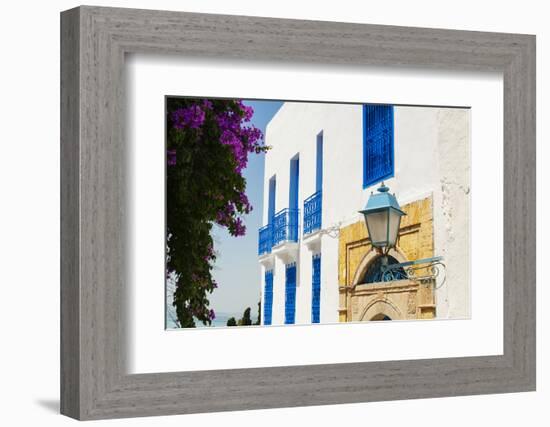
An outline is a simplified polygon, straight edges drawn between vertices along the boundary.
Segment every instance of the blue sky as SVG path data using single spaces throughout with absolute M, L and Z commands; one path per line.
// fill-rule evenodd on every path
M 252 310 L 252 319 L 255 320 L 257 315 L 257 304 L 260 298 L 261 273 L 258 261 L 258 230 L 262 225 L 264 162 L 264 154 L 250 154 L 248 165 L 243 174 L 247 181 L 246 193 L 253 207 L 253 211 L 243 219 L 247 229 L 245 236 L 237 237 L 230 236 L 225 229 L 215 227 L 214 235 L 215 247 L 218 257 L 213 271 L 213 275 L 219 286 L 210 296 L 211 307 L 218 313 L 241 314 L 249 306 Z M 254 113 L 251 123 L 264 132 L 267 124 L 284 103 L 277 101 L 244 101 L 245 104 L 254 107 Z

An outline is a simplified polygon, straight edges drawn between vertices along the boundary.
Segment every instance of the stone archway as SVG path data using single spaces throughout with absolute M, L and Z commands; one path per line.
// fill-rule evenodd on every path
M 366 306 L 364 308 L 358 320 L 361 321 L 382 320 L 384 319 L 380 318 L 386 316 L 393 320 L 404 319 L 403 315 L 400 310 L 391 300 L 379 298 L 380 299 L 375 299 Z
M 435 305 L 433 287 L 429 284 L 424 284 L 408 279 L 383 282 L 363 283 L 365 274 L 371 266 L 380 256 L 376 251 L 370 250 L 362 259 L 354 275 L 352 286 L 348 288 L 347 318 L 353 321 L 369 321 L 387 318 L 394 320 L 429 318 L 435 317 Z M 389 251 L 389 255 L 401 262 L 407 261 L 402 252 L 398 249 Z
M 432 284 L 405 279 L 382 282 L 373 281 L 370 275 L 367 284 L 363 279 L 367 270 L 372 266 L 372 272 L 375 267 L 373 263 L 379 255 L 372 247 L 364 221 L 360 219 L 339 229 L 338 272 L 338 290 L 339 294 L 338 313 L 340 322 L 361 321 L 369 321 L 379 315 L 385 315 L 393 320 L 408 319 L 431 318 L 435 317 L 435 298 Z M 419 259 L 432 257 L 434 248 L 432 198 L 430 196 L 401 206 L 407 214 L 402 220 L 399 232 L 398 248 L 388 253 L 399 263 Z M 366 313 L 366 307 L 378 303 L 379 311 L 373 310 Z M 384 301 L 393 304 L 395 312 L 383 307 Z

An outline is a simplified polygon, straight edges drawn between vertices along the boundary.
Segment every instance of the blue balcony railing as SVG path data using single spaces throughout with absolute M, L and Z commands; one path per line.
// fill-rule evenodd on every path
M 308 234 L 320 229 L 321 229 L 322 207 L 322 192 L 318 191 L 309 197 L 304 201 L 304 215 L 303 224 L 304 234 Z
M 273 245 L 273 237 L 272 230 L 273 228 L 271 223 L 259 229 L 259 236 L 258 255 L 261 255 L 270 253 Z
M 298 226 L 299 210 L 286 208 L 278 212 L 273 219 L 273 247 L 284 242 L 298 242 Z

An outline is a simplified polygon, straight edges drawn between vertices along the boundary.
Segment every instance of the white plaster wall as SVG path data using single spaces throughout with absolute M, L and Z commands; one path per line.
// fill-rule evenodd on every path
M 284 323 L 285 293 L 285 266 L 280 262 L 276 262 L 273 269 L 274 273 L 273 278 L 273 295 L 272 318 L 272 324 L 275 325 Z
M 311 323 L 311 252 L 302 241 L 303 200 L 315 192 L 316 136 L 323 130 L 323 200 L 322 225 L 324 229 L 334 226 L 343 226 L 361 219 L 358 211 L 364 207 L 371 192 L 376 190 L 377 185 L 363 189 L 363 159 L 362 106 L 353 104 L 300 103 L 289 102 L 284 104 L 268 125 L 266 131 L 266 143 L 273 147 L 266 155 L 264 183 L 264 204 L 263 221 L 267 223 L 268 180 L 275 174 L 277 179 L 276 211 L 288 207 L 290 167 L 290 159 L 300 153 L 299 188 L 300 226 L 299 234 L 300 238 L 297 260 L 296 324 Z M 449 317 L 469 315 L 469 281 L 465 276 L 469 271 L 468 247 L 469 243 L 469 208 L 459 202 L 452 206 L 449 200 L 460 194 L 460 189 L 469 187 L 469 112 L 465 110 L 424 107 L 394 107 L 395 155 L 395 177 L 388 179 L 386 183 L 402 205 L 430 195 L 434 196 L 434 214 L 435 254 L 445 255 L 447 265 L 453 265 L 445 285 L 437 292 L 438 316 Z M 338 239 L 324 234 L 321 244 L 321 323 L 338 322 Z M 280 258 L 274 258 L 274 281 L 273 324 L 284 324 L 285 264 Z
M 438 144 L 437 148 L 438 166 L 437 174 L 439 181 L 434 194 L 434 231 L 435 254 L 444 256 L 446 267 L 446 283 L 436 290 L 437 316 L 441 318 L 470 317 L 470 289 L 471 285 L 470 270 L 470 233 L 471 229 L 470 218 L 470 184 L 471 180 L 470 119 L 470 111 L 458 109 L 439 109 L 438 114 Z
M 321 304 L 320 323 L 335 323 L 339 321 L 338 310 L 339 301 L 338 282 L 338 240 L 326 235 L 322 237 L 321 272 Z

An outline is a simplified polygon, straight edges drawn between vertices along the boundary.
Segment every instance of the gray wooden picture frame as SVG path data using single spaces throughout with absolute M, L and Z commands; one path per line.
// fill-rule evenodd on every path
M 525 35 L 216 15 L 82 6 L 61 13 L 61 413 L 81 420 L 237 410 L 526 391 L 535 390 L 535 257 L 535 36 Z M 504 225 L 503 236 L 504 260 L 503 355 L 492 356 L 203 371 L 127 375 L 125 368 L 126 331 L 124 298 L 128 265 L 126 260 L 127 228 L 125 221 L 126 173 L 124 60 L 127 53 L 163 53 L 191 56 L 362 66 L 360 65 L 409 66 L 454 70 L 490 70 L 504 73 Z

